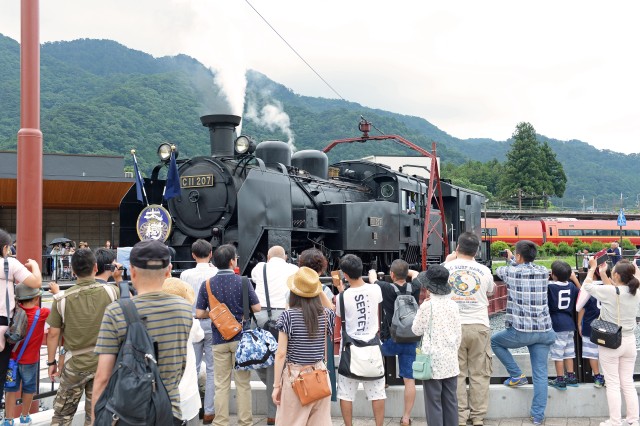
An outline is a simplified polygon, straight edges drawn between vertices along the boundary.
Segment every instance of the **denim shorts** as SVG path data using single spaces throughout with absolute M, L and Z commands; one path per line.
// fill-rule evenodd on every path
M 398 356 L 399 376 L 408 379 L 413 379 L 412 365 L 416 358 L 416 349 L 418 342 L 406 343 L 398 343 L 389 338 L 382 343 L 382 352 L 383 356 Z
M 39 372 L 37 363 L 32 364 L 20 364 L 18 365 L 16 381 L 16 390 L 22 383 L 22 393 L 36 394 L 37 376 Z

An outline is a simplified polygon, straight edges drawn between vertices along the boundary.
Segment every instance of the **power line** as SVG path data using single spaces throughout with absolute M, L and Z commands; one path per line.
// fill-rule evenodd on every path
M 251 4 L 249 0 L 244 0 L 255 12 L 272 30 L 299 58 L 306 65 L 319 79 L 343 101 L 348 102 L 325 78 L 323 78 L 321 74 L 313 68 L 313 66 L 307 62 L 297 50 L 277 31 L 257 9 Z M 371 123 L 370 123 L 374 129 L 378 131 L 381 134 L 386 134 L 383 132 Z M 361 118 L 364 119 L 364 118 L 361 114 Z
M 341 99 L 346 102 L 346 99 L 334 88 L 312 67 L 296 50 L 265 18 L 248 0 L 244 0 L 260 17 L 289 48 L 310 68 L 330 89 Z

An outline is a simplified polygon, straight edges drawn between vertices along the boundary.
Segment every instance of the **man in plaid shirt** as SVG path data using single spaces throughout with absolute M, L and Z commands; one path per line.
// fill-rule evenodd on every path
M 507 266 L 498 268 L 495 273 L 506 283 L 508 294 L 505 330 L 494 334 L 491 339 L 492 350 L 508 371 L 511 377 L 503 383 L 510 388 L 529 384 L 508 348 L 527 347 L 530 355 L 534 393 L 530 414 L 534 425 L 542 424 L 547 401 L 547 386 L 548 376 L 547 361 L 550 348 L 556 337 L 553 329 L 548 307 L 547 291 L 550 272 L 544 267 L 533 263 L 537 254 L 537 247 L 532 241 L 522 240 L 515 245 L 515 256 L 507 249 Z

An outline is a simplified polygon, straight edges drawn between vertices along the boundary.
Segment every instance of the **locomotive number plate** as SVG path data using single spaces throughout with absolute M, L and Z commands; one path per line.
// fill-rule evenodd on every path
M 204 175 L 184 176 L 181 177 L 181 188 L 186 188 L 207 187 L 214 186 L 214 178 L 212 173 L 208 175 Z
M 368 217 L 368 222 L 369 226 L 374 227 L 379 227 L 383 226 L 383 218 L 381 217 Z

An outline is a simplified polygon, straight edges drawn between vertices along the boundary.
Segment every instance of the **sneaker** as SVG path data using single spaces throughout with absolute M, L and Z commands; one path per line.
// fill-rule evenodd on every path
M 601 374 L 596 374 L 598 375 L 594 375 L 594 387 L 597 388 L 602 388 L 605 384 L 605 380 L 603 375 Z
M 14 419 L 4 419 L 2 426 L 14 426 Z
M 577 378 L 575 374 L 576 373 L 571 372 L 566 374 L 565 373 L 564 379 L 566 383 L 566 386 L 574 387 L 578 387 L 579 386 Z
M 533 425 L 542 425 L 544 423 L 544 419 L 535 419 L 532 415 L 530 418 L 531 422 L 532 420 Z
M 20 419 L 20 425 L 23 426 L 29 426 L 32 424 L 32 420 L 30 416 L 31 415 L 27 415 L 26 417 L 23 417 L 21 414 Z
M 524 374 L 520 374 L 522 375 L 518 377 L 512 377 L 506 380 L 505 379 L 504 385 L 508 387 L 517 387 L 522 386 L 528 384 L 528 380 Z
M 548 385 L 557 389 L 563 391 L 567 389 L 567 384 L 564 378 L 558 377 L 556 379 L 550 380 L 548 381 Z

